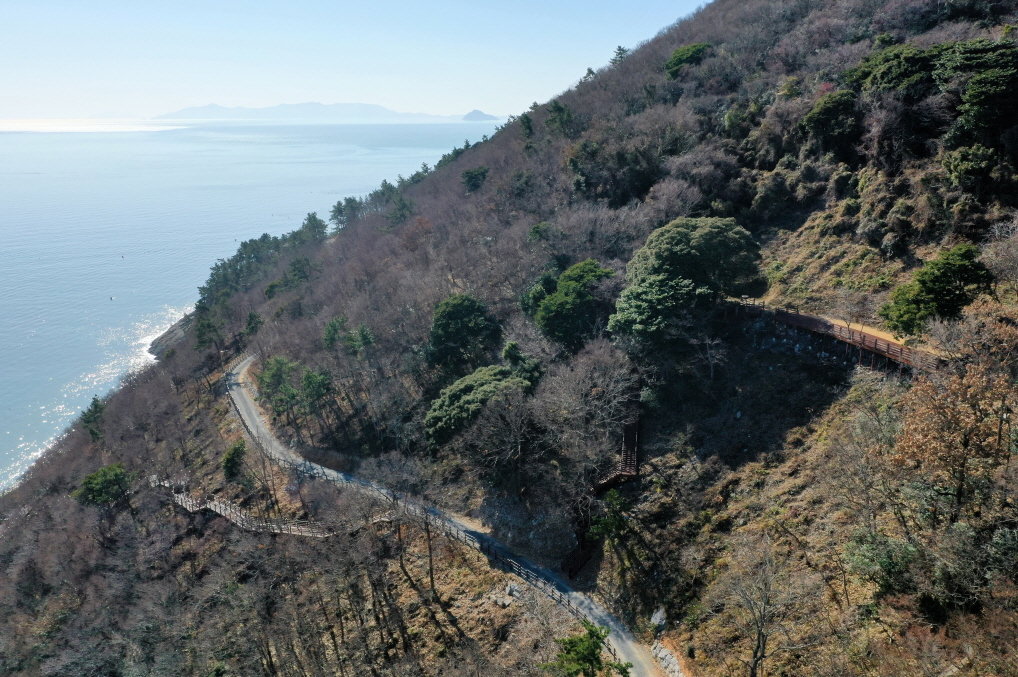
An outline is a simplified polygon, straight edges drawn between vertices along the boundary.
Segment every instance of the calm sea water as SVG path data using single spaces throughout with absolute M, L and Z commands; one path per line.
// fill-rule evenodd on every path
M 158 131 L 47 133 L 0 133 L 0 380 L 0 489 L 9 485 L 62 432 L 93 396 L 112 389 L 124 374 L 152 360 L 146 349 L 151 340 L 191 307 L 214 259 L 229 256 L 243 239 L 293 230 L 311 210 L 326 218 L 331 205 L 344 196 L 366 194 L 383 180 L 409 174 L 467 139 L 475 142 L 495 129 L 492 123 L 466 123 L 442 125 L 302 125 L 286 126 L 196 125 Z

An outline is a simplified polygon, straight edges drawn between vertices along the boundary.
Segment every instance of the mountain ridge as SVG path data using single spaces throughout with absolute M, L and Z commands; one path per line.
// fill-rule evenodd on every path
M 495 120 L 499 118 L 475 109 L 464 115 L 438 115 L 434 114 L 396 111 L 377 104 L 361 103 L 357 102 L 326 104 L 318 102 L 303 102 L 294 104 L 280 104 L 262 107 L 224 106 L 217 104 L 189 107 L 156 116 L 156 120 L 198 119 L 209 120 L 257 120 L 261 121 L 310 120 L 353 122 L 450 122 Z

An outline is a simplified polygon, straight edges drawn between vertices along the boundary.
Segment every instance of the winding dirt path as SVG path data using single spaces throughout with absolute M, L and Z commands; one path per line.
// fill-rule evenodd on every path
M 637 641 L 625 624 L 589 596 L 573 589 L 557 574 L 514 553 L 505 545 L 489 535 L 478 530 L 472 521 L 443 511 L 392 491 L 380 485 L 312 463 L 281 442 L 271 431 L 256 401 L 256 391 L 246 374 L 255 358 L 249 355 L 226 373 L 228 392 L 245 427 L 268 456 L 281 464 L 399 505 L 407 513 L 426 519 L 450 536 L 483 553 L 565 607 L 577 617 L 584 618 L 597 625 L 609 628 L 608 644 L 617 661 L 632 663 L 632 677 L 660 677 L 665 674 L 647 647 Z

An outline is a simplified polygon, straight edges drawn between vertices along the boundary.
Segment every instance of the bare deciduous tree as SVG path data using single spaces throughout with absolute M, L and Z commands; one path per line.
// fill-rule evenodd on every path
M 758 677 L 762 672 L 765 660 L 779 652 L 801 650 L 818 642 L 817 625 L 804 621 L 819 590 L 819 585 L 814 576 L 807 572 L 794 570 L 792 563 L 767 536 L 739 538 L 733 546 L 729 565 L 710 593 L 714 612 L 725 616 L 726 620 L 739 630 L 744 650 L 735 658 L 746 667 L 749 677 Z
M 874 304 L 873 297 L 868 294 L 841 288 L 835 296 L 832 312 L 838 318 L 844 321 L 851 330 L 853 324 L 861 325 L 874 316 Z
M 713 382 L 717 368 L 725 364 L 728 358 L 728 351 L 723 342 L 720 338 L 710 337 L 704 334 L 698 338 L 691 341 L 697 355 L 699 362 L 707 367 L 708 379 Z
M 598 457 L 615 452 L 615 440 L 621 440 L 622 428 L 636 419 L 635 405 L 639 379 L 634 367 L 625 355 L 606 340 L 598 339 L 589 344 L 569 362 L 555 366 L 543 379 L 536 398 L 539 416 L 554 436 L 558 447 L 568 454 L 577 454 L 577 459 L 593 454 L 589 460 L 597 463 Z
M 510 467 L 519 465 L 525 461 L 536 459 L 546 448 L 541 440 L 531 398 L 519 387 L 499 394 L 488 401 L 472 427 L 463 437 L 463 443 L 470 451 L 471 455 L 483 465 L 499 467 Z
M 992 229 L 992 241 L 984 248 L 981 260 L 993 274 L 998 283 L 1004 283 L 1012 293 L 1018 293 L 1018 215 L 1013 220 L 997 224 Z

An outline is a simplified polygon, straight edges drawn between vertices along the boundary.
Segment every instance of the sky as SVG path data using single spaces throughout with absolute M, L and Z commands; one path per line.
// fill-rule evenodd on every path
M 379 104 L 402 112 L 461 115 L 475 108 L 496 115 L 517 114 L 568 89 L 591 67 L 605 66 L 618 44 L 630 49 L 696 9 L 703 0 L 511 0 L 349 1 L 345 0 L 0 0 L 0 119 L 117 117 L 138 119 L 205 104 L 255 107 L 312 101 L 327 103 L 355 102 Z

